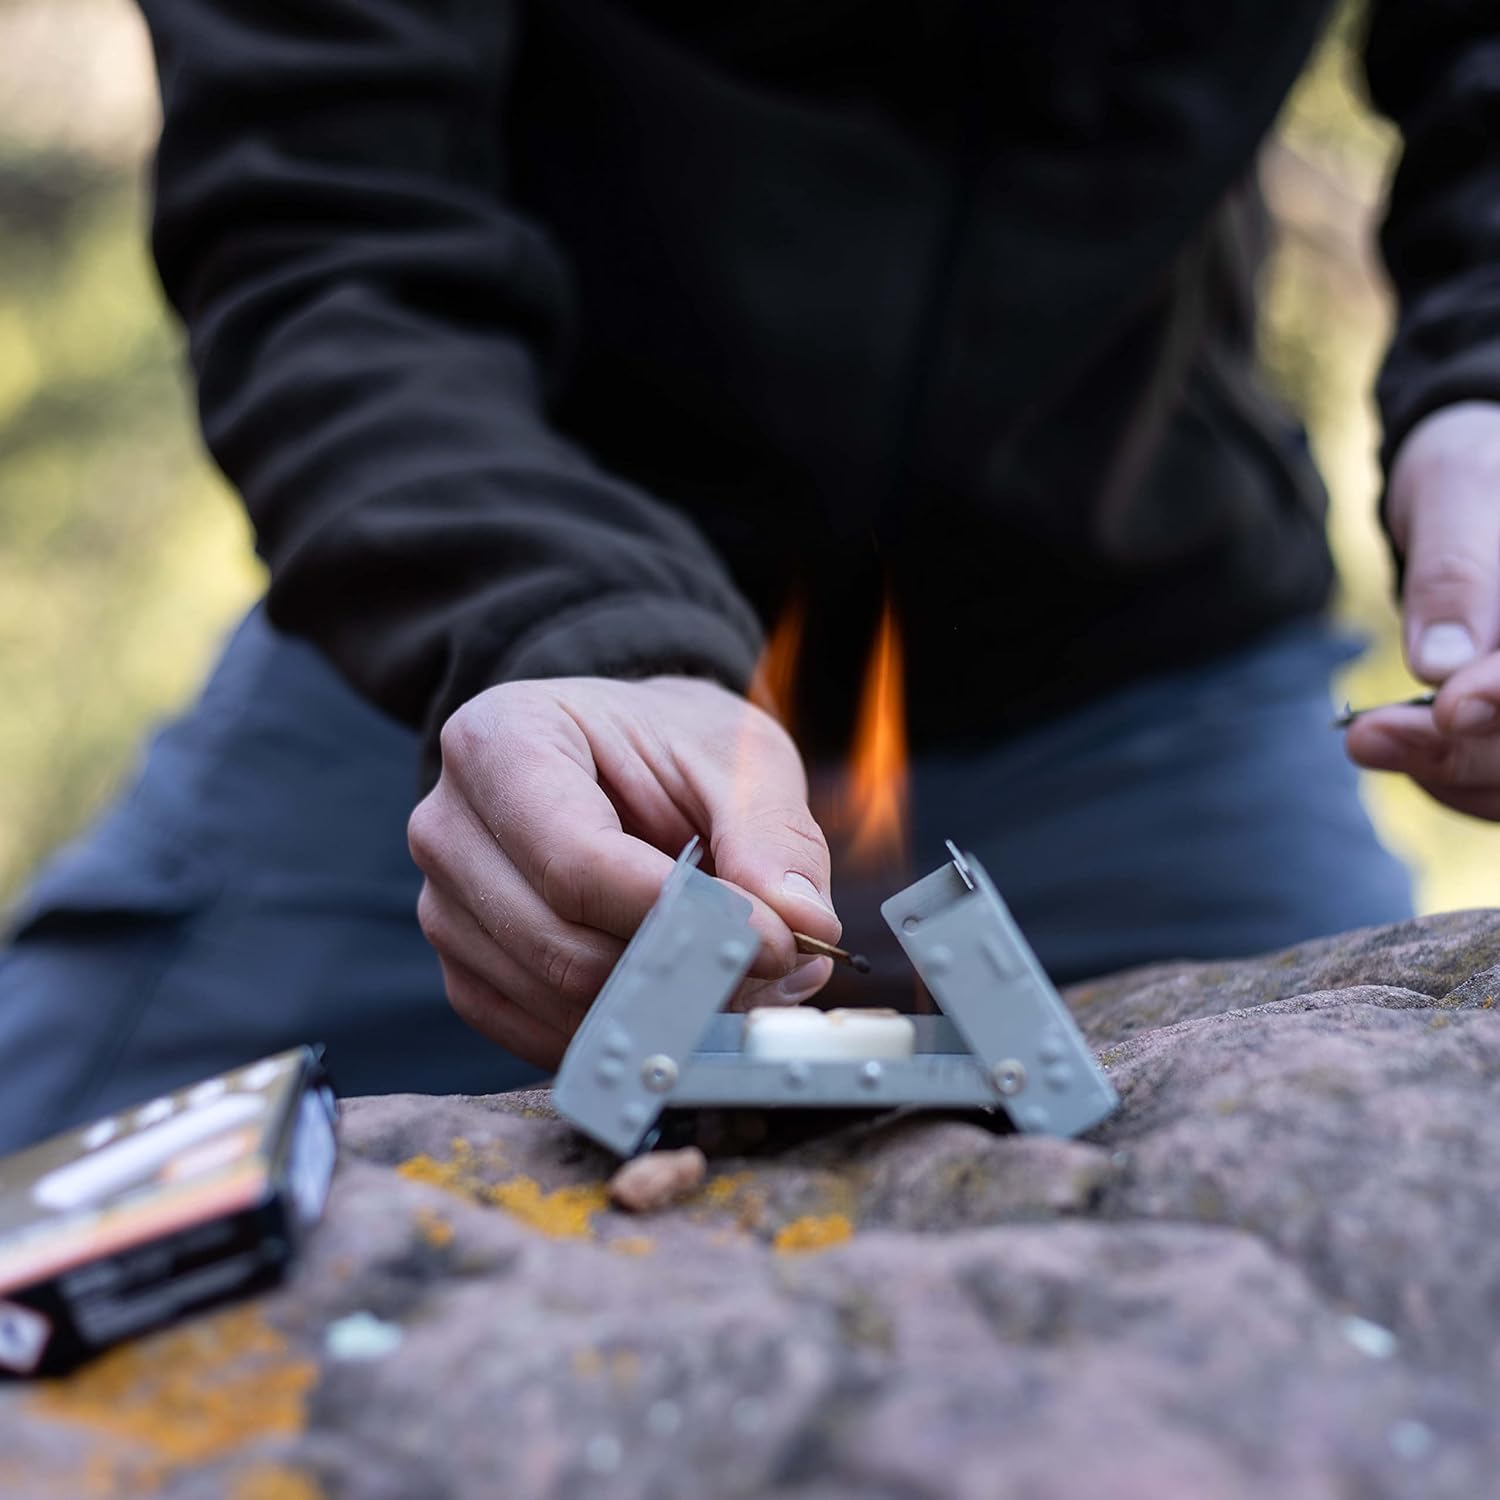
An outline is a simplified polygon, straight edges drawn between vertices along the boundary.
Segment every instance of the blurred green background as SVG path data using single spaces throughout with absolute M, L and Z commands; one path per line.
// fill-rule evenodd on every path
M 0 0 L 0 773 L 0 904 L 47 851 L 81 826 L 129 773 L 143 734 L 194 690 L 224 629 L 261 588 L 245 521 L 201 450 L 182 370 L 180 336 L 164 310 L 144 242 L 146 166 L 157 119 L 149 47 L 130 0 Z M 1333 535 L 1344 579 L 1341 613 L 1376 642 L 1339 690 L 1359 703 L 1412 691 L 1397 652 L 1388 560 L 1373 520 L 1375 431 L 1368 393 L 1390 312 L 1369 236 L 1396 143 L 1361 101 L 1352 10 L 1344 11 L 1302 82 L 1263 161 L 1263 177 L 1282 232 L 1269 277 L 1264 336 L 1266 367 L 1305 416 L 1334 495 Z M 1385 837 L 1415 868 L 1423 909 L 1500 904 L 1499 831 L 1440 810 L 1410 786 L 1376 778 L 1366 791 Z

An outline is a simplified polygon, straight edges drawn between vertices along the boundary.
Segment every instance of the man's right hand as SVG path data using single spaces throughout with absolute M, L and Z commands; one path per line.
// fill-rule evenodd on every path
M 831 906 L 829 848 L 808 809 L 805 770 L 792 740 L 772 717 L 720 686 L 693 678 L 661 677 L 638 682 L 571 677 L 500 685 L 467 702 L 443 727 L 441 779 L 410 817 L 408 841 L 425 880 L 417 907 L 421 928 L 440 956 L 449 1000 L 463 1020 L 514 1054 L 543 1067 L 554 1067 L 612 967 L 656 898 L 677 854 L 695 833 L 706 842 L 705 868 L 749 896 L 761 949 L 741 997 L 760 1004 L 804 1001 L 828 981 L 832 961 L 798 956 L 792 930 L 837 942 L 841 926 Z

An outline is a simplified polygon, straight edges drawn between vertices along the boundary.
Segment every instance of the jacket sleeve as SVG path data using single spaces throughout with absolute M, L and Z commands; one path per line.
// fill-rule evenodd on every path
M 1468 399 L 1500 400 L 1500 0 L 1373 0 L 1365 65 L 1374 103 L 1401 128 L 1405 149 L 1392 184 L 1381 244 L 1399 299 L 1397 327 L 1376 391 L 1384 425 L 1383 462 L 1387 472 L 1399 443 L 1422 418 L 1445 405 Z
M 683 516 L 601 470 L 546 422 L 543 393 L 557 377 L 570 308 L 566 269 L 543 232 L 504 204 L 503 88 L 517 42 L 518 0 L 143 0 L 157 55 L 164 119 L 157 161 L 153 244 L 166 292 L 187 325 L 206 444 L 243 497 L 270 572 L 269 611 L 279 626 L 313 639 L 364 695 L 425 734 L 431 773 L 438 729 L 456 706 L 495 681 L 560 674 L 638 675 L 676 669 L 743 687 L 757 651 L 758 624 L 703 537 Z

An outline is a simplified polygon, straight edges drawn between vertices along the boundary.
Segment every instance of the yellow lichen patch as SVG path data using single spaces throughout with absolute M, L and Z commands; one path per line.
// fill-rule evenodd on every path
M 1438 1015 L 1432 1017 L 1428 1023 L 1429 1029 L 1438 1030 L 1447 1028 L 1450 1024 L 1448 1016 Z
M 408 1180 L 434 1186 L 477 1203 L 488 1202 L 489 1185 L 485 1176 L 505 1168 L 505 1151 L 502 1145 L 492 1142 L 479 1149 L 463 1137 L 454 1137 L 450 1144 L 453 1155 L 447 1161 L 422 1153 L 397 1165 L 397 1174 Z
M 635 1257 L 647 1256 L 655 1251 L 655 1243 L 651 1238 L 644 1236 L 628 1236 L 611 1240 L 608 1244 L 608 1248 L 615 1253 Z
M 230 1491 L 230 1500 L 324 1500 L 324 1493 L 320 1485 L 304 1471 L 278 1464 L 256 1464 L 238 1476 Z
M 486 1180 L 486 1171 L 504 1163 L 503 1147 L 493 1146 L 477 1150 L 461 1136 L 452 1142 L 453 1157 L 445 1162 L 425 1154 L 412 1157 L 397 1166 L 398 1174 L 409 1180 L 435 1186 L 480 1204 L 497 1206 L 543 1234 L 559 1238 L 585 1238 L 592 1235 L 592 1215 L 609 1204 L 605 1183 L 593 1182 L 544 1191 L 535 1179 L 522 1175 L 495 1184 Z M 451 1240 L 453 1227 L 444 1225 Z
M 597 1349 L 584 1348 L 574 1351 L 572 1358 L 572 1366 L 575 1377 L 586 1380 L 598 1379 L 603 1369 L 603 1357 Z
M 418 1231 L 427 1244 L 436 1249 L 444 1249 L 452 1242 L 455 1232 L 453 1224 L 431 1210 L 424 1207 L 418 1209 L 415 1215 L 415 1221 Z
M 839 1213 L 824 1215 L 808 1215 L 791 1221 L 778 1230 L 772 1242 L 773 1252 L 780 1254 L 805 1253 L 825 1250 L 851 1239 L 854 1227 L 848 1216 Z
M 746 1230 L 754 1229 L 760 1222 L 765 1212 L 764 1191 L 752 1172 L 724 1173 L 711 1179 L 690 1202 L 695 1208 L 709 1212 L 732 1211 L 739 1226 Z
M 704 1185 L 697 1197 L 699 1202 L 705 1206 L 716 1208 L 727 1208 L 732 1206 L 742 1190 L 753 1182 L 753 1175 L 747 1172 L 721 1174 L 713 1177 Z
M 48 1421 L 75 1424 L 130 1445 L 141 1457 L 133 1478 L 136 1491 L 147 1490 L 147 1470 L 157 1478 L 175 1467 L 200 1465 L 222 1459 L 259 1440 L 290 1437 L 304 1430 L 306 1398 L 317 1379 L 314 1362 L 289 1358 L 286 1340 L 255 1307 L 243 1307 L 111 1351 L 66 1378 L 45 1382 L 29 1400 L 30 1414 Z
M 564 1186 L 545 1193 L 535 1180 L 525 1175 L 489 1187 L 485 1197 L 530 1227 L 552 1238 L 584 1238 L 592 1236 L 592 1215 L 608 1205 L 607 1187 L 603 1182 Z
M 407 1159 L 396 1167 L 397 1174 L 408 1180 L 442 1188 L 466 1196 L 472 1196 L 482 1184 L 470 1185 L 468 1168 L 456 1161 L 444 1161 L 424 1154 Z

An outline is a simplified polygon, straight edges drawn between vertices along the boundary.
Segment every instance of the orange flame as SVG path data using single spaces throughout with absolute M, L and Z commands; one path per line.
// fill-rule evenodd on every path
M 850 758 L 841 776 L 815 798 L 815 814 L 832 837 L 836 863 L 846 861 L 865 873 L 906 868 L 909 837 L 909 758 L 906 728 L 903 649 L 893 607 L 888 600 L 882 610 L 864 678 Z M 752 703 L 776 717 L 793 734 L 797 677 L 807 622 L 806 599 L 795 595 L 784 607 L 771 630 L 747 694 Z M 747 749 L 736 758 L 744 795 L 753 788 L 754 762 Z
M 799 596 L 794 596 L 783 609 L 769 635 L 753 674 L 747 696 L 753 703 L 771 713 L 790 731 L 795 696 L 796 676 L 804 632 L 806 612 L 805 601 Z
M 888 599 L 883 609 L 866 672 L 847 777 L 845 797 L 846 852 L 851 861 L 864 868 L 906 864 L 909 828 L 909 756 L 906 726 L 903 649 L 893 609 Z

